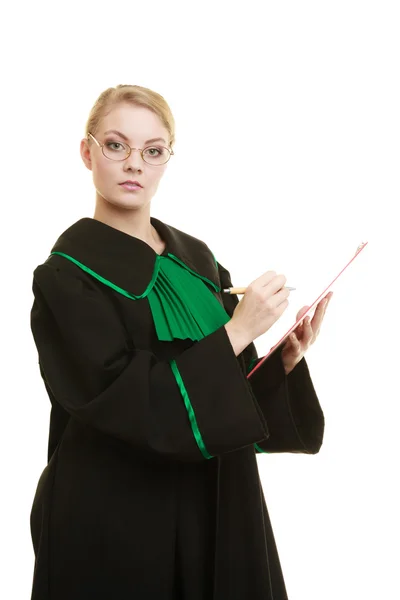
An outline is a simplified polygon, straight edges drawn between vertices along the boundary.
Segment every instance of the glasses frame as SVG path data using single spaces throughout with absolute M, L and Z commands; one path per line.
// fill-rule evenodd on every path
M 167 163 L 170 159 L 173 154 L 174 156 L 174 151 L 168 147 L 162 146 L 161 147 L 167 150 L 170 154 L 168 159 L 163 163 L 158 164 L 148 163 L 145 159 L 143 153 L 148 148 L 156 147 L 154 146 L 147 146 L 146 148 L 142 149 L 130 147 L 126 142 L 117 142 L 129 148 L 129 154 L 125 158 L 121 159 L 112 159 L 104 153 L 104 145 L 106 144 L 102 144 L 88 131 L 87 138 L 89 141 L 89 136 L 93 138 L 96 143 L 101 149 L 103 154 L 106 158 L 115 162 L 121 162 L 124 160 L 128 159 L 132 152 L 132 150 L 139 150 L 141 154 L 142 159 L 146 164 L 150 164 L 152 166 L 161 166 Z

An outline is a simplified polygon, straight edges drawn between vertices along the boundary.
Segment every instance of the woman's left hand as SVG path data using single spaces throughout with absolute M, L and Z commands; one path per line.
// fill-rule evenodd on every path
M 302 359 L 306 351 L 315 341 L 320 331 L 321 325 L 328 305 L 334 292 L 329 292 L 326 297 L 321 300 L 316 307 L 314 315 L 310 322 L 310 317 L 306 317 L 289 336 L 281 354 L 284 367 L 286 374 L 289 374 Z M 307 311 L 309 307 L 305 305 L 298 313 L 296 317 L 296 321 Z

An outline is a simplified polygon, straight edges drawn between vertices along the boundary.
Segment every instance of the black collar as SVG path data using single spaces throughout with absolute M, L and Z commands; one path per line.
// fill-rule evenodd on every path
M 151 280 L 158 254 L 147 243 L 140 239 L 93 218 L 86 217 L 77 221 L 61 234 L 50 252 L 62 252 L 69 255 L 116 285 L 135 295 L 142 295 Z M 204 242 L 153 217 L 149 220 L 166 244 L 165 248 L 161 256 L 166 256 L 170 253 L 186 264 L 190 269 L 212 281 L 216 286 L 220 287 L 218 272 L 212 252 Z

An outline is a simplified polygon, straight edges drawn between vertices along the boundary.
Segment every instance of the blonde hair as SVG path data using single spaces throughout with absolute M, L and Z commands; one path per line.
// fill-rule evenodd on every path
M 85 137 L 87 137 L 89 132 L 95 134 L 103 117 L 107 115 L 118 103 L 129 103 L 133 105 L 145 107 L 157 115 L 167 130 L 169 135 L 171 149 L 175 141 L 175 121 L 170 108 L 163 96 L 154 91 L 147 88 L 136 85 L 124 85 L 120 84 L 115 87 L 111 87 L 102 92 L 94 104 L 90 112 L 85 128 Z

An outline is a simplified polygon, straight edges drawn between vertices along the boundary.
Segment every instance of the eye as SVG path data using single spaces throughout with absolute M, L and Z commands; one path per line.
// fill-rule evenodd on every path
M 107 142 L 106 143 L 106 147 L 113 151 L 120 151 L 125 149 L 125 148 L 124 144 L 114 141 L 109 141 Z
M 147 147 L 145 150 L 145 152 L 151 156 L 157 156 L 162 154 L 163 152 L 163 148 L 157 147 Z

